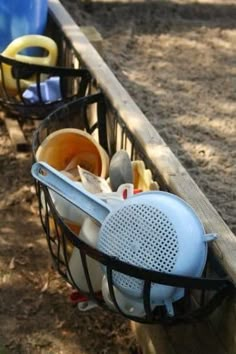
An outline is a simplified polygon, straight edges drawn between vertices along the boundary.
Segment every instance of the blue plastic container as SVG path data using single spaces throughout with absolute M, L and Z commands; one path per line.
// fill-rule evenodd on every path
M 62 95 L 60 87 L 60 77 L 50 77 L 50 78 L 40 83 L 40 91 L 41 97 L 43 102 L 52 102 L 58 100 L 62 98 Z M 38 92 L 38 88 L 37 84 L 33 84 L 23 93 L 23 97 L 29 101 L 31 103 L 36 103 L 40 101 L 40 100 Z
M 12 40 L 23 35 L 32 34 L 43 34 L 45 30 L 47 20 L 48 8 L 48 0 L 0 0 L 0 52 L 2 52 Z M 27 49 L 23 54 L 32 55 L 38 55 L 38 51 L 36 50 Z

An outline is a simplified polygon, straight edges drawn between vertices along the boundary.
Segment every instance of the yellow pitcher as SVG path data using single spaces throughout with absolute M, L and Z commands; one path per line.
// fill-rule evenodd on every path
M 22 62 L 30 64 L 53 66 L 57 63 L 58 50 L 57 45 L 54 40 L 48 37 L 40 35 L 26 35 L 17 38 L 10 43 L 7 47 L 1 54 L 6 57 Z M 17 83 L 12 74 L 12 69 L 11 65 L 2 64 L 2 68 L 4 79 L 5 87 L 13 93 L 17 94 Z M 47 52 L 47 56 L 37 57 L 19 54 L 18 53 L 25 49 L 32 47 L 39 47 L 45 49 Z M 26 80 L 22 80 L 20 81 L 22 89 L 25 89 L 31 84 L 35 82 L 35 75 Z M 2 82 L 2 76 L 1 79 Z

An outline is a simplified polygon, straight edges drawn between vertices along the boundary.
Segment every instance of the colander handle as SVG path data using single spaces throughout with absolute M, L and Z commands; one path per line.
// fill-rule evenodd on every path
M 32 167 L 31 172 L 34 178 L 58 194 L 77 207 L 90 216 L 96 220 L 101 224 L 109 213 L 112 211 L 108 205 L 92 194 L 88 192 L 82 188 L 77 184 L 61 173 L 46 163 L 44 162 L 35 162 Z

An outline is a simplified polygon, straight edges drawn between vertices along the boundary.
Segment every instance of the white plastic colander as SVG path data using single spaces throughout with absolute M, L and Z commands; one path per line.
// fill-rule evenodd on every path
M 137 204 L 137 197 L 130 197 L 122 208 L 111 214 L 105 219 L 99 234 L 99 238 L 97 246 L 99 250 L 124 262 L 143 268 L 160 272 L 168 273 L 185 276 L 192 276 L 197 277 L 201 275 L 206 262 L 207 252 L 207 242 L 215 238 L 215 235 L 210 234 L 206 235 L 203 226 L 191 207 L 181 199 L 172 194 L 165 192 L 146 192 L 138 195 L 139 203 Z M 165 305 L 170 316 L 173 315 L 173 310 L 172 303 L 184 296 L 184 289 L 158 284 L 152 284 L 151 289 L 151 302 L 157 305 Z M 113 283 L 121 292 L 129 297 L 133 297 L 135 301 L 143 296 L 143 281 L 113 270 Z

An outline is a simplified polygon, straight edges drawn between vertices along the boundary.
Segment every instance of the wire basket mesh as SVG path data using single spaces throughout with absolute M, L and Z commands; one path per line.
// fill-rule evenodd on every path
M 41 220 L 47 239 L 50 252 L 55 268 L 64 279 L 80 292 L 106 310 L 119 312 L 126 318 L 143 323 L 164 323 L 171 324 L 199 319 L 211 313 L 232 291 L 233 287 L 229 280 L 225 278 L 225 275 L 213 256 L 209 252 L 208 261 L 203 278 L 188 277 L 141 268 L 122 261 L 103 252 L 81 240 L 78 236 L 80 228 L 62 217 L 56 207 L 50 190 L 44 185 L 36 180 L 36 188 L 39 204 L 39 209 Z M 127 146 L 127 138 L 130 142 L 129 133 L 121 123 L 121 128 L 111 129 L 118 125 L 119 119 L 111 113 L 109 102 L 105 98 L 101 92 L 94 95 L 81 98 L 59 108 L 48 116 L 40 125 L 34 134 L 32 146 L 34 159 L 35 160 L 38 147 L 49 134 L 63 128 L 76 128 L 85 130 L 90 134 L 96 135 L 99 142 L 110 156 L 114 153 L 115 147 L 121 144 L 120 148 Z M 139 304 L 141 311 L 137 316 L 130 305 L 128 310 L 121 306 L 120 300 L 114 286 L 114 279 L 118 272 L 142 283 L 142 292 Z M 151 296 L 151 289 L 154 283 L 184 288 L 185 292 L 184 297 L 174 303 L 175 316 L 170 317 L 166 311 L 165 306 L 153 306 Z M 74 249 L 80 259 L 80 266 L 86 285 L 81 288 L 71 271 L 70 262 Z M 105 273 L 107 293 L 106 299 L 102 296 L 101 291 L 94 286 L 94 277 L 92 263 Z M 219 269 L 219 275 L 206 279 L 208 269 L 214 261 L 214 269 Z M 143 151 L 138 151 L 133 139 L 130 149 L 133 156 L 141 155 Z M 118 131 L 124 136 L 118 139 Z M 119 139 L 119 144 L 115 143 Z
M 61 105 L 71 101 L 76 98 L 84 96 L 87 93 L 89 85 L 91 82 L 91 76 L 88 70 L 82 68 L 76 69 L 68 67 L 58 67 L 24 63 L 4 56 L 0 54 L 0 103 L 2 110 L 8 114 L 21 120 L 28 119 L 35 119 L 40 120 L 46 117 L 51 112 Z M 49 95 L 45 98 L 43 83 L 50 78 L 58 79 L 58 90 L 60 93 L 56 98 Z M 28 98 L 25 93 L 32 84 L 34 87 L 34 100 Z M 9 83 L 9 74 L 11 79 L 11 86 Z

